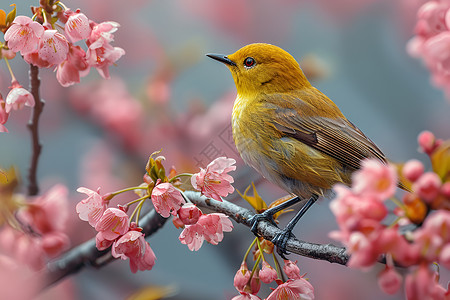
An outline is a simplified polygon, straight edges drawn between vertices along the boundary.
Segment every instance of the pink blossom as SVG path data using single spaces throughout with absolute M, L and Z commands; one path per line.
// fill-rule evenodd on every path
M 89 38 L 91 34 L 91 29 L 89 24 L 89 20 L 82 12 L 81 14 L 78 9 L 75 13 L 71 12 L 65 25 L 65 32 L 68 37 L 72 43 L 74 43 L 80 40 Z
M 303 276 L 300 275 L 300 270 L 297 265 L 297 261 L 293 262 L 289 260 L 284 260 L 285 265 L 284 265 L 283 269 L 285 273 L 289 278 L 290 279 L 299 279 Z
M 130 259 L 130 268 L 133 273 L 136 273 L 138 270 L 143 271 L 152 269 L 155 263 L 156 257 L 148 242 L 145 241 L 143 233 L 135 230 L 130 230 L 125 234 L 117 240 L 114 243 L 112 247 L 112 255 L 116 258 L 120 258 L 124 260 L 128 258 Z
M 400 274 L 392 267 L 387 266 L 378 276 L 378 284 L 381 289 L 386 293 L 391 295 L 396 293 L 400 288 L 402 283 L 402 278 Z
M 59 232 L 52 232 L 46 234 L 42 236 L 42 248 L 46 255 L 51 258 L 57 257 L 59 255 L 64 251 L 68 249 L 70 244 L 70 241 L 68 237 L 65 233 Z
M 103 234 L 103 232 L 98 232 L 96 236 L 96 248 L 101 251 L 104 250 L 108 248 L 113 244 L 114 240 L 110 240 L 105 238 Z
M 76 210 L 81 220 L 88 221 L 91 226 L 95 227 L 96 223 L 100 220 L 107 207 L 108 202 L 103 200 L 102 196 L 99 194 L 100 188 L 95 191 L 82 187 L 77 189 L 78 192 L 86 194 L 88 197 L 79 202 L 76 206 Z
M 54 65 L 52 64 L 46 60 L 42 59 L 38 52 L 32 52 L 34 53 L 29 53 L 23 56 L 24 60 L 29 64 L 31 64 L 40 68 L 48 68 Z
M 405 163 L 402 169 L 403 176 L 407 179 L 412 182 L 414 182 L 423 174 L 424 170 L 424 166 L 420 161 L 413 159 Z
M 439 210 L 426 218 L 422 226 L 413 233 L 415 243 L 420 247 L 422 256 L 431 262 L 434 261 L 438 261 L 439 257 L 445 246 L 450 243 L 450 212 L 446 210 Z M 448 252 L 445 252 L 443 256 L 445 258 Z M 444 251 L 448 251 L 447 247 Z
M 156 185 L 153 189 L 151 197 L 154 206 L 156 211 L 162 216 L 166 218 L 170 216 L 170 214 L 176 216 L 177 212 L 185 201 L 179 190 L 176 189 L 172 184 L 168 183 L 161 183 Z
M 436 139 L 435 136 L 432 132 L 428 131 L 423 131 L 419 134 L 418 139 L 418 143 L 422 151 L 430 155 L 442 142 L 440 139 Z
M 34 21 L 30 18 L 25 16 L 17 16 L 14 20 L 12 25 L 6 32 L 4 38 L 8 43 L 8 46 L 12 51 L 16 52 L 20 51 L 23 56 L 29 53 L 36 52 L 38 49 L 40 39 L 44 32 L 44 27 L 39 23 Z
M 413 273 L 411 273 L 406 276 L 405 285 L 406 296 L 408 300 L 421 300 L 425 299 L 442 300 L 447 299 L 445 296 L 447 291 L 441 286 L 437 282 L 434 275 L 431 271 L 426 264 L 421 264 L 418 269 Z
M 78 46 L 75 46 L 70 44 L 68 54 L 66 60 L 62 62 L 58 65 L 57 70 L 56 77 L 58 81 L 63 87 L 67 87 L 76 83 L 80 83 L 80 77 L 86 76 L 89 72 L 89 65 L 86 60 L 86 54 L 82 48 Z
M 58 184 L 53 187 L 41 196 L 35 197 L 29 203 L 27 207 L 19 211 L 18 216 L 21 220 L 32 226 L 34 231 L 42 235 L 54 232 L 61 232 L 65 230 L 69 212 L 68 209 L 68 191 L 65 186 Z
M 227 232 L 232 231 L 233 226 L 231 222 L 227 216 L 221 213 L 211 213 L 213 214 L 201 215 L 197 223 L 192 225 L 186 225 L 179 238 L 182 244 L 186 244 L 191 251 L 196 251 L 201 247 L 204 240 L 216 246 L 223 238 L 223 232 Z
M 271 294 L 265 300 L 279 300 L 283 299 L 296 300 L 314 300 L 314 289 L 312 285 L 305 279 L 301 278 L 302 279 L 290 280 L 286 281 L 288 282 L 282 283 L 280 282 L 277 288 L 273 290 Z
M 239 269 L 236 273 L 234 279 L 234 286 L 239 292 L 243 292 L 245 287 L 249 281 L 251 273 L 248 269 L 246 262 L 244 260 L 241 265 Z
M 22 109 L 24 105 L 26 106 L 33 107 L 35 104 L 35 100 L 33 96 L 29 91 L 25 89 L 15 80 L 12 81 L 11 89 L 7 96 L 5 101 L 6 103 L 5 107 L 6 113 L 9 113 L 12 109 L 17 110 Z
M 225 214 L 219 213 L 212 213 L 205 215 L 201 215 L 197 224 L 201 225 L 204 229 L 203 231 L 203 235 L 206 241 L 216 246 L 223 238 L 223 232 L 231 232 L 233 227 L 231 220 Z
M 51 65 L 57 65 L 61 63 L 66 60 L 69 50 L 69 44 L 66 38 L 55 30 L 46 30 L 41 38 L 40 43 L 40 47 L 38 51 L 38 54 L 40 58 L 46 61 Z
M 103 238 L 109 240 L 113 240 L 124 234 L 128 231 L 129 227 L 128 223 L 129 219 L 128 215 L 122 210 L 115 208 L 107 208 L 95 226 L 95 230 L 102 233 Z
M 178 211 L 178 215 L 181 221 L 184 225 L 191 225 L 197 223 L 197 222 L 202 214 L 201 210 L 195 205 L 191 203 L 187 203 L 182 206 Z
M 385 165 L 378 161 L 373 159 L 363 160 L 361 164 L 361 169 L 353 173 L 352 180 L 353 181 L 352 188 L 356 194 L 360 194 L 373 195 L 382 200 L 384 200 L 394 195 L 397 184 L 397 176 L 395 167 L 390 165 Z
M 2 125 L 5 124 L 7 122 L 9 115 L 8 111 L 7 113 L 6 110 L 6 104 L 4 100 L 2 99 L 0 99 L 0 132 L 8 132 L 8 130 Z M 1 128 L 4 128 L 4 131 L 1 130 Z
M 90 36 L 87 42 L 88 48 L 86 59 L 90 66 L 95 67 L 101 76 L 106 79 L 110 79 L 109 70 L 109 66 L 113 65 L 119 58 L 125 54 L 125 52 L 122 48 L 110 46 L 110 42 L 114 41 L 112 33 L 115 32 L 120 25 L 114 22 L 105 22 L 94 25 Z
M 415 30 L 416 34 L 426 37 L 432 36 L 439 33 L 447 30 L 445 19 L 445 15 L 449 8 L 448 4 L 440 3 L 436 1 L 427 1 L 424 5 L 420 7 L 417 14 L 418 20 Z
M 278 275 L 275 269 L 274 269 L 265 261 L 263 261 L 261 270 L 259 272 L 259 277 L 262 282 L 268 284 L 277 279 L 278 277 Z
M 259 291 L 261 287 L 261 281 L 259 277 L 259 272 L 255 272 L 252 277 L 250 281 L 250 291 L 248 291 L 252 294 L 257 294 Z
M 416 180 L 416 181 L 413 185 L 413 190 L 423 199 L 430 204 L 439 194 L 440 188 L 442 183 L 440 177 L 436 173 L 432 172 L 426 172 Z
M 232 166 L 237 162 L 234 159 L 222 157 L 219 157 L 214 160 L 208 165 L 206 169 L 202 169 L 199 173 L 194 174 L 191 178 L 191 183 L 194 188 L 202 192 L 206 197 L 210 197 L 218 201 L 222 201 L 220 196 L 225 197 L 230 193 L 234 193 L 234 189 L 231 184 L 235 180 L 229 175 L 227 173 L 236 169 L 236 166 Z
M 179 239 L 182 244 L 186 244 L 191 251 L 195 251 L 199 250 L 203 243 L 204 239 L 203 233 L 204 231 L 204 227 L 199 224 L 194 224 L 192 225 L 186 225 L 179 237 Z
M 244 292 L 240 292 L 240 295 L 234 297 L 230 300 L 262 300 L 258 296 Z

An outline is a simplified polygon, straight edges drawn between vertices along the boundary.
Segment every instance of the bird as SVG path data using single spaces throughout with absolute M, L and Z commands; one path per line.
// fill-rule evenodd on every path
M 280 255 L 285 259 L 287 240 L 291 237 L 294 226 L 319 197 L 329 195 L 334 184 L 341 183 L 350 186 L 352 173 L 360 168 L 362 159 L 373 158 L 386 165 L 387 159 L 383 153 L 362 131 L 346 118 L 334 102 L 310 83 L 295 58 L 286 51 L 274 45 L 263 43 L 248 44 L 230 55 L 208 53 L 206 56 L 225 64 L 231 72 L 237 92 L 232 111 L 231 121 L 233 138 L 237 149 L 244 162 L 252 167 L 265 178 L 294 196 L 293 198 L 252 218 L 252 231 L 256 234 L 257 223 L 262 219 L 272 221 L 273 214 L 303 200 L 307 201 L 285 228 L 272 239 Z

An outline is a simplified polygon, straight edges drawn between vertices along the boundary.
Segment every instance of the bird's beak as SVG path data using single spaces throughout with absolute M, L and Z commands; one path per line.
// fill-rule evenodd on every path
M 207 56 L 218 61 L 226 64 L 232 66 L 236 66 L 236 63 L 231 60 L 226 56 L 221 54 L 212 54 L 210 53 L 205 55 Z

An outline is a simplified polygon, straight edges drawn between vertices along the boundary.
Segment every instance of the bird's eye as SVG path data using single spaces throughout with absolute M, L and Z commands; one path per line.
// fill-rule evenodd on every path
M 254 66 L 255 64 L 255 60 L 251 57 L 247 57 L 244 61 L 244 65 L 246 68 L 250 68 Z

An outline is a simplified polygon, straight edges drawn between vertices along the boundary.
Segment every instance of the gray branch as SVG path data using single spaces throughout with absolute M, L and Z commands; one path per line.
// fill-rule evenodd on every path
M 349 259 L 349 255 L 346 252 L 345 248 L 336 246 L 331 244 L 317 244 L 299 240 L 292 236 L 287 242 L 286 249 L 290 252 L 303 256 L 315 259 L 324 260 L 333 263 L 337 263 L 342 265 L 346 265 Z M 255 214 L 247 209 L 232 203 L 225 200 L 222 202 L 207 198 L 198 192 L 186 191 L 185 194 L 191 201 L 201 208 L 207 208 L 216 212 L 220 212 L 225 214 L 233 219 L 237 222 L 249 227 L 253 224 L 249 223 L 249 218 Z M 281 230 L 270 222 L 264 220 L 258 223 L 257 231 L 259 235 L 268 240 L 272 240 Z
M 46 268 L 43 272 L 45 278 L 44 289 L 58 282 L 67 276 L 74 274 L 86 267 L 90 267 L 99 268 L 115 260 L 112 256 L 110 250 L 99 251 L 96 247 L 94 238 L 70 250 L 57 260 L 49 262 Z M 292 237 L 287 242 L 287 250 L 293 253 L 310 258 L 328 261 L 332 263 L 337 263 L 345 266 L 349 258 L 344 249 L 330 244 L 323 245 L 302 241 Z M 226 201 L 221 202 L 204 197 L 199 192 L 185 191 L 187 198 L 199 207 L 226 214 L 237 222 L 250 227 L 249 218 L 255 214 L 247 209 Z M 167 220 L 152 210 L 141 219 L 139 225 L 142 227 L 146 237 L 149 237 L 163 226 Z M 270 240 L 281 230 L 269 222 L 263 220 L 258 224 L 257 229 L 258 234 L 268 240 Z

